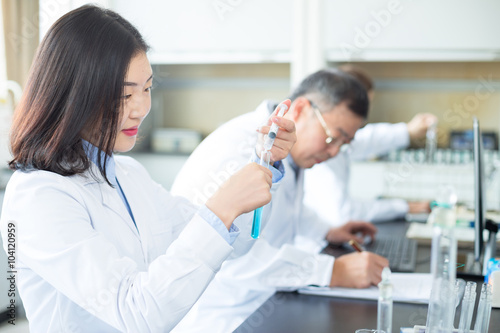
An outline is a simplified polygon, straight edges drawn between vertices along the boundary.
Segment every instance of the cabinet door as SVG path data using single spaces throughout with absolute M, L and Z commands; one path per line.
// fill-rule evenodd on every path
M 191 0 L 187 1 L 171 0 L 155 0 L 131 1 L 115 0 L 111 2 L 112 8 L 134 23 L 138 27 L 152 47 L 150 58 L 153 63 L 230 62 L 289 61 L 290 55 L 292 29 L 291 25 L 292 1 L 286 0 Z
M 352 0 L 348 1 L 325 1 L 325 43 L 329 59 L 333 61 L 368 60 L 496 60 L 500 46 L 500 40 L 495 33 L 500 30 L 500 2 L 495 0 L 479 0 L 475 1 L 465 0 L 421 0 L 417 1 L 401 0 Z

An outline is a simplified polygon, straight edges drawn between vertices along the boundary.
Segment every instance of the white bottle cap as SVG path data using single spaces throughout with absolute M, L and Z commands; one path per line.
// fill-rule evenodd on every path
M 392 298 L 392 285 L 390 279 L 391 271 L 389 267 L 384 267 L 383 271 L 382 272 L 382 281 L 378 284 L 380 297 L 385 299 Z

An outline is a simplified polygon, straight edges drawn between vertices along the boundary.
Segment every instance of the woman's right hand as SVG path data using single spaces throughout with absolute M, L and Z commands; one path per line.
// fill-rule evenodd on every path
M 270 189 L 272 185 L 272 174 L 270 170 L 255 163 L 250 163 L 234 174 L 225 182 L 221 186 L 213 196 L 207 200 L 206 205 L 211 211 L 221 219 L 229 230 L 235 218 L 244 213 L 250 212 L 255 209 L 263 206 L 271 201 L 271 196 Z

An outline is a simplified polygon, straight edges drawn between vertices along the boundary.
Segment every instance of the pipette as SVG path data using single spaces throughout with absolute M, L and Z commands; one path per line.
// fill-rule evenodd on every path
M 270 151 L 273 145 L 278 132 L 279 126 L 273 122 L 267 135 L 266 136 L 263 147 L 264 150 L 262 151 L 260 161 L 260 165 L 266 166 L 268 169 L 270 162 L 271 153 Z M 261 223 L 262 211 L 263 207 L 260 207 L 254 210 L 254 214 L 251 233 L 252 238 L 256 239 L 260 236 Z M 283 117 L 285 112 L 288 110 L 288 105 L 282 102 L 278 107 L 279 109 L 277 115 L 279 117 Z
M 272 124 L 268 133 L 265 140 L 263 147 L 265 151 L 269 151 L 272 147 L 275 139 L 277 135 L 278 129 L 279 128 L 277 124 L 273 123 Z M 280 108 L 277 115 L 279 117 L 283 117 L 284 113 L 288 110 L 288 106 L 286 104 L 282 103 L 278 106 Z

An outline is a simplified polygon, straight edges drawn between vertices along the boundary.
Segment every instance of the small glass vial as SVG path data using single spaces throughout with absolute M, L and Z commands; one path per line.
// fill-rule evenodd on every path
M 428 222 L 433 224 L 433 236 L 431 250 L 431 273 L 433 277 L 433 285 L 429 305 L 427 319 L 427 332 L 432 333 L 439 333 L 452 332 L 455 309 L 455 299 L 454 290 L 456 275 L 456 264 L 457 244 L 454 229 L 456 222 L 455 206 L 457 199 L 454 188 L 450 186 L 441 186 L 436 202 L 435 202 Z
M 392 294 L 393 290 L 393 286 L 390 280 L 390 276 L 391 272 L 389 267 L 385 267 L 382 272 L 382 281 L 378 284 L 379 290 L 378 306 L 377 319 L 377 332 L 392 332 L 392 323 L 393 303 Z

